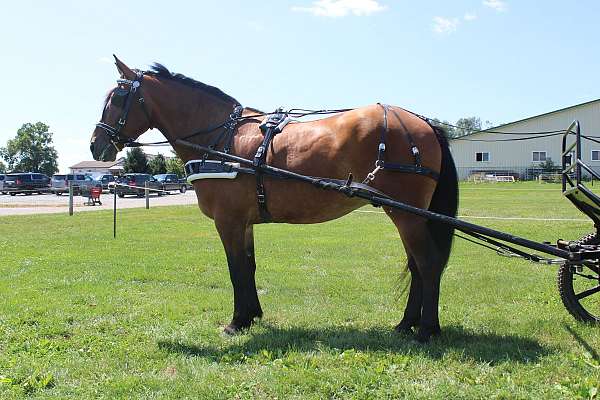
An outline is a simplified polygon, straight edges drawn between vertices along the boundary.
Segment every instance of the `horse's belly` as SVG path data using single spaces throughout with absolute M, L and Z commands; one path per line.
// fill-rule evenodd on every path
M 310 186 L 306 183 L 285 181 L 278 185 L 272 185 L 270 189 L 267 193 L 267 206 L 275 222 L 304 224 L 311 223 L 318 223 L 328 221 L 339 218 L 360 207 L 367 203 L 363 199 L 350 198 L 340 193 L 320 189 Z

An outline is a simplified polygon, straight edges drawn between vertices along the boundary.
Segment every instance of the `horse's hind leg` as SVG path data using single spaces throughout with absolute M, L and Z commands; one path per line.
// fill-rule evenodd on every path
M 399 231 L 407 252 L 414 261 L 411 271 L 411 291 L 404 317 L 398 327 L 405 330 L 417 325 L 415 320 L 419 309 L 419 293 L 421 299 L 419 328 L 416 339 L 423 342 L 429 341 L 430 336 L 440 333 L 440 329 L 438 313 L 440 282 L 443 267 L 438 248 L 431 234 L 426 219 L 414 216 L 409 216 L 404 213 L 395 211 L 388 213 Z M 415 282 L 415 275 L 421 278 Z M 421 287 L 419 291 L 419 282 Z
M 230 274 L 230 278 L 234 289 L 234 308 L 233 317 L 231 323 L 225 327 L 225 332 L 231 334 L 250 327 L 256 317 L 262 317 L 262 310 L 258 298 L 255 281 L 255 274 L 256 266 L 254 258 L 253 232 L 252 227 L 232 222 L 231 220 L 225 221 L 214 220 L 225 249 Z
M 407 303 L 402 320 L 400 322 L 395 328 L 397 332 L 406 334 L 413 333 L 412 328 L 417 327 L 420 323 L 422 311 L 422 300 L 423 296 L 422 287 L 422 281 L 415 261 L 413 257 L 409 255 L 407 265 L 411 275 L 409 294 Z

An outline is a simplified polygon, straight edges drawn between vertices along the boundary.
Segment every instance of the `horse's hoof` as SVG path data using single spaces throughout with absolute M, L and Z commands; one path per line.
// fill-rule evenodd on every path
M 224 327 L 223 332 L 224 334 L 232 336 L 235 335 L 242 333 L 247 330 L 249 329 L 250 325 L 246 326 L 244 325 L 240 325 L 232 323 L 230 323 L 230 324 Z
M 423 327 L 422 325 L 418 331 L 415 337 L 415 338 L 419 343 L 424 344 L 428 343 L 430 340 L 432 336 L 437 336 L 441 334 L 441 330 L 440 327 Z
M 236 321 L 235 319 L 223 329 L 224 333 L 228 335 L 234 335 L 239 334 L 250 329 L 255 319 L 253 318 L 249 320 Z
M 411 322 L 403 320 L 394 328 L 394 329 L 397 333 L 405 335 L 411 335 L 414 333 L 413 328 L 419 326 L 418 322 Z
M 404 336 L 410 336 L 414 335 L 414 332 L 412 328 L 395 328 L 394 332 L 395 331 L 398 334 Z
M 239 328 L 231 324 L 229 324 L 223 328 L 223 333 L 227 335 L 232 336 L 237 334 L 240 332 Z
M 398 324 L 394 329 L 395 332 L 399 334 L 407 336 L 415 334 L 411 325 Z

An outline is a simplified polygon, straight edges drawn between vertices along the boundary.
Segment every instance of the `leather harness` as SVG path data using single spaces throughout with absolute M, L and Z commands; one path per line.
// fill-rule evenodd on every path
M 260 168 L 261 165 L 265 163 L 267 151 L 275 135 L 282 132 L 284 128 L 291 120 L 287 113 L 282 108 L 278 108 L 261 123 L 260 128 L 264 136 L 262 144 L 258 148 L 253 160 L 253 167 L 256 178 L 256 184 L 257 200 L 261 222 L 272 222 L 272 217 L 268 209 L 266 191 L 264 185 L 264 174 Z M 388 121 L 388 114 L 390 110 L 388 105 L 377 103 L 383 108 L 383 123 L 377 157 L 375 164 L 376 169 L 370 176 L 374 179 L 375 173 L 380 170 L 386 170 L 404 173 L 412 173 L 427 176 L 435 180 L 439 180 L 439 174 L 431 169 L 427 167 L 422 166 L 420 152 L 414 141 L 412 136 L 402 120 L 393 109 L 391 111 L 398 119 L 407 138 L 414 161 L 412 165 L 392 163 L 385 161 L 386 137 L 389 132 Z M 365 180 L 362 185 L 364 186 L 370 180 Z
M 282 132 L 284 127 L 291 121 L 290 117 L 284 112 L 282 108 L 277 108 L 275 112 L 268 116 L 259 127 L 264 136 L 262 144 L 258 148 L 253 160 L 253 165 L 255 172 L 257 189 L 256 190 L 260 217 L 265 222 L 272 222 L 272 217 L 267 206 L 266 192 L 264 186 L 264 175 L 259 167 L 265 163 L 268 149 L 275 135 Z
M 345 186 L 354 190 L 366 190 L 377 192 L 366 184 L 374 179 L 377 172 L 383 170 L 423 175 L 435 180 L 439 180 L 439 174 L 427 167 L 422 166 L 420 152 L 404 123 L 394 110 L 387 105 L 377 103 L 383 108 L 383 124 L 374 171 L 370 173 L 362 184 L 353 183 L 351 173 Z M 291 120 L 290 111 L 284 112 L 282 108 L 278 108 L 265 119 L 259 127 L 264 136 L 262 143 L 258 148 L 252 163 L 252 168 L 234 168 L 239 172 L 256 175 L 257 200 L 260 217 L 263 222 L 271 222 L 272 218 L 267 205 L 267 195 L 264 184 L 264 173 L 262 167 L 266 161 L 267 152 L 275 135 L 279 134 Z M 118 145 L 133 147 L 144 145 L 122 134 L 122 129 L 126 124 L 130 109 L 136 96 L 149 122 L 151 117 L 145 106 L 144 99 L 139 90 L 142 82 L 144 73 L 136 70 L 136 78 L 132 80 L 122 79 L 118 80 L 119 86 L 112 94 L 111 103 L 122 108 L 121 115 L 114 127 L 101 121 L 97 123 L 97 127 L 103 129 L 109 137 L 112 144 L 119 150 Z M 386 138 L 389 132 L 388 121 L 388 115 L 390 111 L 396 116 L 407 138 L 414 161 L 413 165 L 392 163 L 385 160 Z M 238 122 L 250 118 L 242 117 L 243 107 L 237 103 L 228 119 L 219 125 L 193 133 L 179 140 L 180 141 L 202 134 L 207 134 L 222 129 L 221 133 L 217 135 L 212 139 L 207 147 L 211 152 L 223 143 L 222 153 L 229 154 L 236 131 Z M 222 165 L 217 167 L 214 163 L 207 163 L 209 153 L 205 151 L 202 160 L 186 163 L 186 172 L 232 172 L 232 167 L 225 164 L 225 160 L 220 159 Z M 161 144 L 167 142 L 158 142 L 154 144 Z M 428 123 L 427 119 L 419 116 Z M 330 182 L 338 181 L 330 179 Z
M 402 120 L 395 110 L 391 110 L 398 120 L 402 128 L 406 135 L 414 161 L 414 165 L 401 164 L 385 162 L 386 136 L 389 132 L 388 123 L 388 113 L 390 110 L 388 105 L 377 103 L 383 108 L 383 130 L 382 128 L 380 143 L 378 147 L 378 157 L 375 166 L 381 169 L 405 173 L 412 173 L 427 176 L 435 180 L 439 180 L 439 174 L 427 167 L 422 166 L 420 152 L 414 141 L 412 136 Z

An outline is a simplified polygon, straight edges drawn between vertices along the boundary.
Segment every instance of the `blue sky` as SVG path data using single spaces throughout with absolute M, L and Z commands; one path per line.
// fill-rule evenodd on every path
M 489 0 L 433 1 L 351 0 L 238 1 L 146 1 L 142 2 L 24 1 L 4 3 L 0 19 L 1 51 L 0 146 L 4 145 L 24 122 L 45 121 L 54 133 L 61 171 L 78 161 L 92 159 L 87 146 L 94 126 L 100 115 L 103 97 L 118 77 L 110 56 L 115 53 L 130 66 L 143 69 L 156 60 L 175 71 L 216 86 L 238 99 L 242 104 L 270 111 L 278 106 L 312 108 L 352 107 L 378 102 L 402 106 L 423 114 L 453 121 L 464 116 L 477 116 L 495 123 L 507 122 L 590 100 L 600 98 L 600 62 L 598 22 L 600 2 L 590 0 L 577 2 Z M 144 139 L 158 138 L 160 134 L 150 133 Z

